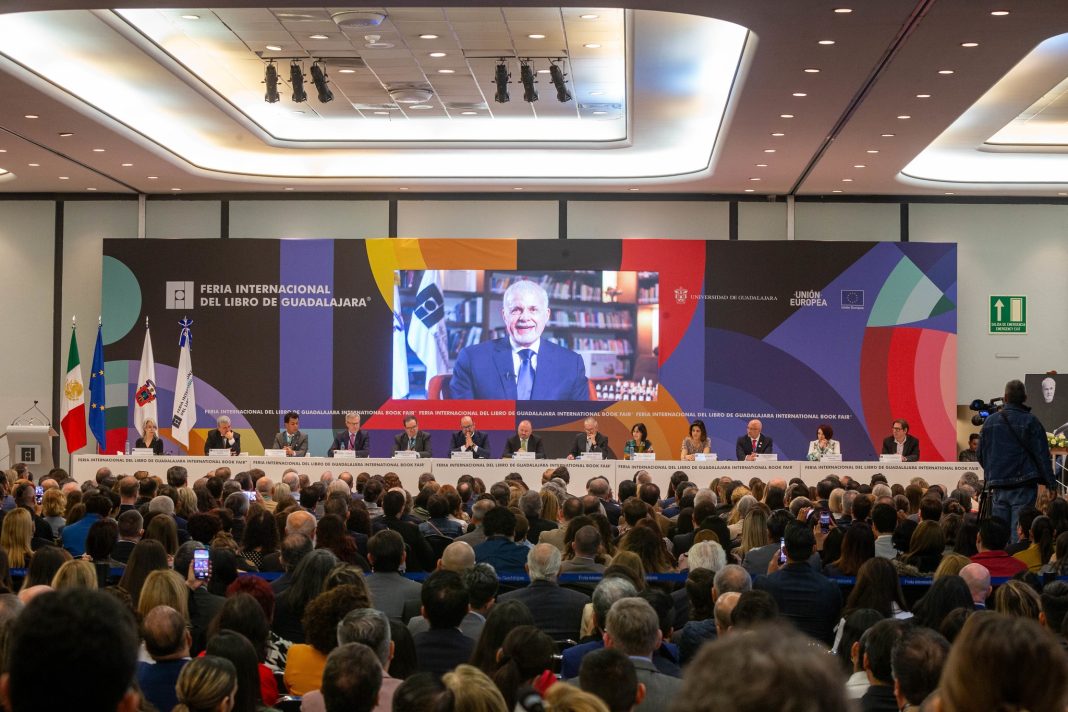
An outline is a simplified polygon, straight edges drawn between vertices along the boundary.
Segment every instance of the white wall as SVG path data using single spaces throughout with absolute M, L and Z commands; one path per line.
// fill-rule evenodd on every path
M 559 205 L 557 201 L 481 201 L 399 200 L 397 235 L 403 238 L 463 238 L 556 239 L 559 233 Z
M 766 203 L 758 202 L 739 202 L 738 211 L 738 234 L 739 240 L 785 240 L 787 235 L 787 206 L 785 202 Z
M 230 238 L 301 238 L 324 239 L 362 239 L 388 236 L 388 201 L 351 201 L 337 200 L 315 201 L 287 200 L 257 200 L 253 201 L 231 201 L 230 206 Z
M 655 201 L 629 201 L 573 201 L 568 203 L 568 238 L 573 239 L 624 238 L 729 239 L 729 205 L 725 202 Z
M 146 227 L 145 234 L 147 238 L 179 239 L 198 238 L 220 238 L 221 222 L 221 201 L 181 200 L 146 200 Z
M 871 241 L 898 241 L 900 237 L 900 205 L 895 203 L 835 203 L 795 202 L 795 240 Z

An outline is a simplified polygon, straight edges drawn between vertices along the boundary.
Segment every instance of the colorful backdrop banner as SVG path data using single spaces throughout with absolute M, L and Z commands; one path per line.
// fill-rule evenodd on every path
M 471 414 L 496 457 L 520 420 L 529 419 L 553 456 L 564 455 L 587 415 L 593 415 L 619 455 L 634 424 L 644 423 L 660 459 L 677 459 L 691 420 L 704 419 L 719 459 L 735 459 L 735 442 L 751 418 L 759 418 L 780 459 L 804 459 L 819 423 L 832 427 L 846 460 L 876 459 L 893 418 L 905 418 L 920 441 L 923 461 L 955 460 L 956 358 L 956 246 L 951 244 L 660 240 L 249 240 L 104 240 L 103 304 L 109 439 L 135 441 L 134 412 L 146 318 L 172 345 L 157 345 L 155 393 L 161 413 L 172 413 L 177 370 L 179 321 L 192 321 L 196 417 L 187 452 L 199 455 L 218 415 L 229 415 L 249 454 L 262 454 L 288 411 L 298 412 L 313 454 L 324 454 L 349 410 L 361 413 L 373 456 L 388 456 L 404 415 L 413 412 L 431 435 L 433 455 L 447 457 L 462 414 Z M 167 452 L 186 452 L 161 422 Z

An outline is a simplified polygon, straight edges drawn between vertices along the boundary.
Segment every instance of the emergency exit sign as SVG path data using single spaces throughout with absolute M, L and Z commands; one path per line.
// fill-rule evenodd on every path
M 991 295 L 989 299 L 989 334 L 1027 334 L 1027 297 L 1020 295 Z

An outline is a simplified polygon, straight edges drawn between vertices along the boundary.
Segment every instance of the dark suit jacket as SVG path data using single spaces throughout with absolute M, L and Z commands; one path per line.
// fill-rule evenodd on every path
M 308 436 L 298 430 L 292 436 L 289 447 L 295 451 L 295 457 L 303 457 L 307 455 L 308 445 Z M 284 449 L 286 446 L 286 437 L 287 433 L 284 430 L 277 433 L 274 438 L 273 445 L 273 449 Z
M 903 461 L 912 462 L 918 461 L 920 456 L 918 439 L 910 434 L 906 434 L 902 450 Z M 892 435 L 883 440 L 882 454 L 896 454 L 896 444 Z
M 137 542 L 125 540 L 118 540 L 112 550 L 111 557 L 114 560 L 124 564 L 128 561 L 130 555 Z
M 419 672 L 429 672 L 437 676 L 443 675 L 469 660 L 474 649 L 475 641 L 465 635 L 457 628 L 448 628 L 444 629 L 431 629 L 413 636 Z
M 420 532 L 418 526 L 413 523 L 384 516 L 377 523 L 381 527 L 391 529 L 401 535 L 406 545 L 407 551 L 406 570 L 410 572 L 427 571 L 433 571 L 436 566 L 437 560 L 430 546 Z
M 367 457 L 369 454 L 369 436 L 365 431 L 360 430 L 355 433 L 355 447 L 350 447 L 350 437 L 347 429 L 337 433 L 330 448 L 328 449 L 327 456 L 332 458 L 336 450 L 351 450 L 353 455 L 357 457 Z
M 529 549 L 514 542 L 508 537 L 500 535 L 495 535 L 474 546 L 474 551 L 477 563 L 490 563 L 499 574 L 524 574 Z
M 415 440 L 415 445 L 414 450 L 418 452 L 421 458 L 431 458 L 430 434 L 423 431 L 418 431 Z M 408 450 L 408 437 L 406 433 L 402 432 L 395 437 L 392 449 L 392 455 L 399 451 L 404 451 Z
M 740 461 L 745 459 L 749 455 L 753 453 L 752 441 L 747 434 L 738 438 L 736 442 L 736 459 Z M 772 452 L 772 439 L 762 434 L 759 437 L 756 452 L 758 454 L 764 454 Z
M 478 449 L 472 453 L 474 458 L 490 458 L 490 452 L 488 442 L 488 435 L 477 430 L 472 433 L 472 440 Z M 462 430 L 452 434 L 450 446 L 450 452 L 454 452 L 461 451 L 467 441 Z
M 838 586 L 806 563 L 791 563 L 772 574 L 756 577 L 752 588 L 766 591 L 772 595 L 779 607 L 780 615 L 788 619 L 801 631 L 831 646 L 834 640 L 834 627 L 839 622 L 843 596 Z
M 153 441 L 151 447 L 154 455 L 163 455 L 163 440 L 157 436 Z M 143 439 L 144 438 L 138 438 L 135 442 L 134 448 L 143 448 L 147 447 Z
M 544 444 L 541 438 L 533 434 L 528 439 L 527 447 L 529 451 L 534 451 L 536 459 L 544 459 L 546 456 L 544 449 Z M 511 458 L 515 452 L 520 451 L 521 442 L 518 435 L 515 435 L 506 441 L 504 452 L 502 454 L 502 458 Z
M 517 400 L 516 377 L 509 338 L 501 338 L 467 347 L 461 350 L 454 365 L 449 387 L 452 399 Z M 582 358 L 577 353 L 542 338 L 537 355 L 537 366 L 530 400 L 589 401 L 589 387 Z
M 239 454 L 241 451 L 240 438 L 240 434 L 235 431 L 232 432 L 234 441 L 232 446 L 223 438 L 218 429 L 212 429 L 208 434 L 205 443 L 204 453 L 207 455 L 211 449 L 218 449 L 229 448 L 233 454 Z
M 528 586 L 500 595 L 498 601 L 516 600 L 522 602 L 530 611 L 536 626 L 555 640 L 578 640 L 581 627 L 582 612 L 585 604 L 590 602 L 590 597 L 580 592 L 562 587 L 553 582 L 542 580 L 532 581 Z
M 599 431 L 595 436 L 595 445 L 592 451 L 602 451 L 604 459 L 616 459 L 616 456 L 608 444 L 608 438 Z M 586 449 L 587 438 L 585 432 L 576 435 L 575 439 L 569 453 L 577 459 Z

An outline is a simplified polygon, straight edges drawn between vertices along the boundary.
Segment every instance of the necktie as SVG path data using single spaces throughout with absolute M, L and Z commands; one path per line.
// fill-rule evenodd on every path
M 521 446 L 520 450 L 524 452 L 528 451 L 527 450 L 527 440 L 522 438 L 521 442 Z
M 753 442 L 752 450 L 754 454 L 757 452 L 758 441 L 757 439 L 753 439 L 752 444 Z
M 355 448 L 355 433 L 350 433 L 350 449 L 354 450 Z
M 518 352 L 521 359 L 517 382 L 517 399 L 522 400 L 530 399 L 534 378 L 534 374 L 530 360 L 533 354 L 532 349 L 522 349 Z
M 414 438 L 409 438 L 409 445 L 408 449 L 410 450 L 414 450 L 414 446 L 415 442 Z

